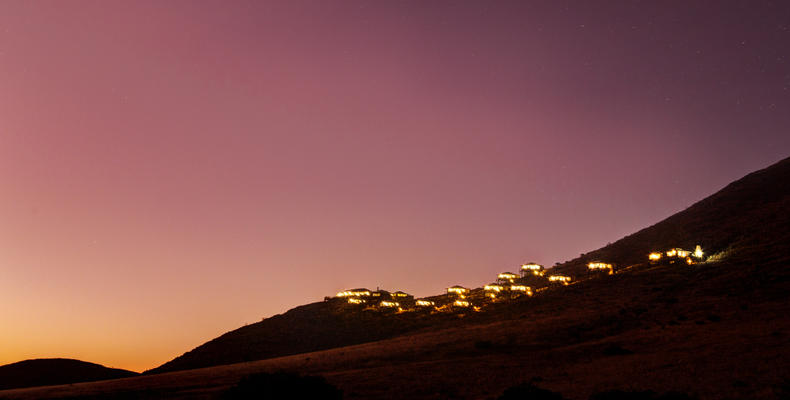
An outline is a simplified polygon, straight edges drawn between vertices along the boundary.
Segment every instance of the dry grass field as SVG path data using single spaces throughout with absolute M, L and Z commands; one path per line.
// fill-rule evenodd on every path
M 570 286 L 552 286 L 531 297 L 490 304 L 482 312 L 438 313 L 388 313 L 349 310 L 331 301 L 302 306 L 281 315 L 230 332 L 187 353 L 143 376 L 98 382 L 0 391 L 0 399 L 81 398 L 216 398 L 250 373 L 282 371 L 321 376 L 344 391 L 346 399 L 497 399 L 506 389 L 527 381 L 575 400 L 611 390 L 677 392 L 699 399 L 790 399 L 790 213 L 790 158 L 767 168 L 749 175 L 666 220 L 555 268 L 577 278 Z M 648 252 L 678 246 L 689 248 L 699 239 L 714 260 L 696 265 L 652 265 L 645 263 Z M 614 275 L 586 275 L 584 263 L 595 258 L 616 263 Z
M 458 326 L 433 330 L 428 329 L 387 340 L 259 361 L 99 382 L 14 390 L 0 392 L 2 399 L 69 398 L 215 398 L 246 375 L 257 372 L 289 371 L 323 376 L 344 391 L 345 398 L 412 399 L 494 399 L 509 387 L 532 379 L 538 386 L 559 392 L 569 399 L 587 399 L 591 394 L 614 389 L 628 390 L 679 391 L 704 399 L 779 398 L 786 395 L 790 382 L 790 303 L 786 302 L 787 277 L 785 272 L 767 275 L 761 288 L 745 287 L 733 293 L 731 284 L 749 283 L 756 271 L 727 262 L 690 268 L 637 266 L 624 272 L 545 291 L 540 296 L 513 304 L 503 304 L 483 317 L 475 315 L 458 316 Z

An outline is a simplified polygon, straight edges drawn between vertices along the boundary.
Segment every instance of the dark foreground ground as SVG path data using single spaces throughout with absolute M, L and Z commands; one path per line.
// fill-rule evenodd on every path
M 77 398 L 215 398 L 246 375 L 257 372 L 286 371 L 320 375 L 343 390 L 346 398 L 408 399 L 495 399 L 507 388 L 528 380 L 571 399 L 586 399 L 594 393 L 615 389 L 628 390 L 678 391 L 705 399 L 774 399 L 790 397 L 790 290 L 790 278 L 783 258 L 757 267 L 740 259 L 693 267 L 636 265 L 613 276 L 603 276 L 566 287 L 552 288 L 525 302 L 500 306 L 486 317 L 458 316 L 458 326 L 433 330 L 427 329 L 388 340 L 317 352 L 237 364 L 100 382 L 0 391 L 0 399 Z

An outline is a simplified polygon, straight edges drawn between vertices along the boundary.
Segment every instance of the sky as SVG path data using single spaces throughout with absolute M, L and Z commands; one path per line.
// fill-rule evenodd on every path
M 453 284 L 478 287 L 530 260 L 549 265 L 571 259 L 666 218 L 748 173 L 790 156 L 790 4 L 778 1 L 575 2 L 571 1 L 278 1 L 0 1 L 0 365 L 31 358 L 67 357 L 138 371 L 153 368 L 225 332 L 352 287 L 402 290 L 420 296 L 437 294 Z

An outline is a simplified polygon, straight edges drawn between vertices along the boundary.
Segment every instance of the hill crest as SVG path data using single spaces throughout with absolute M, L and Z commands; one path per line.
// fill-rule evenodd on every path
M 0 390 L 18 388 L 64 384 L 122 378 L 137 376 L 139 373 L 121 369 L 109 368 L 98 364 L 72 359 L 54 358 L 46 359 L 31 359 L 0 366 Z
M 759 256 L 762 266 L 786 266 L 790 261 L 790 208 L 790 186 L 783 184 L 790 181 L 790 157 L 767 168 L 751 173 L 682 211 L 600 249 L 592 251 L 578 258 L 555 266 L 552 271 L 578 277 L 586 275 L 588 261 L 598 260 L 614 263 L 616 269 L 645 262 L 649 252 L 677 247 L 692 248 L 699 243 L 707 253 L 726 257 L 730 263 L 749 262 Z M 459 323 L 454 315 L 435 316 L 364 313 L 348 314 L 337 308 L 330 301 L 297 307 L 283 314 L 226 333 L 161 366 L 146 372 L 157 373 L 271 358 L 380 340 L 421 329 L 431 329 Z M 466 323 L 479 317 L 465 319 Z

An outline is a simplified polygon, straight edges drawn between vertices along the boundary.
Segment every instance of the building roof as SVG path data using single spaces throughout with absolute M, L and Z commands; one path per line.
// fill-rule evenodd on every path
M 467 288 L 459 285 L 456 285 L 451 287 L 449 288 L 452 289 L 454 288 L 457 289 L 463 289 L 470 290 Z

